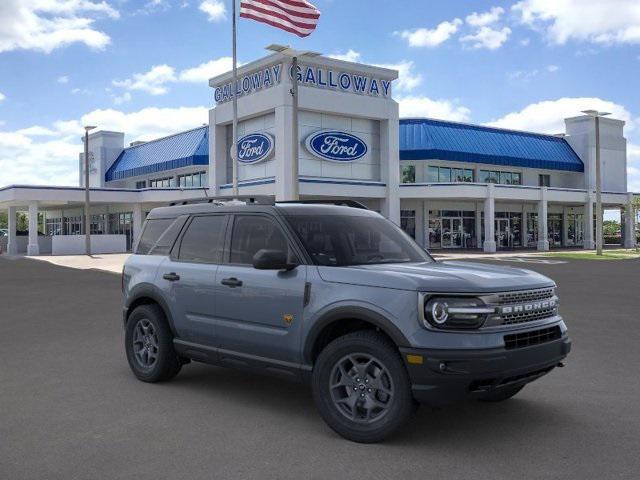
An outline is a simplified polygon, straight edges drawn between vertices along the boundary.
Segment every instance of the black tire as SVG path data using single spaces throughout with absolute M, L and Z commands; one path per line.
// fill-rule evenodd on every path
M 156 305 L 142 305 L 135 308 L 128 318 L 125 336 L 125 348 L 128 362 L 132 371 L 139 380 L 152 383 L 170 380 L 178 374 L 181 369 L 182 363 L 173 348 L 173 336 L 162 310 Z M 144 330 L 148 335 L 141 335 Z M 145 365 L 145 358 L 148 360 Z
M 492 403 L 501 402 L 507 400 L 511 398 L 520 392 L 524 387 L 524 385 L 513 387 L 507 387 L 499 389 L 495 391 L 486 393 L 481 396 L 478 400 L 484 402 Z
M 339 338 L 330 343 L 320 354 L 314 366 L 312 377 L 312 386 L 314 401 L 323 419 L 335 432 L 349 440 L 361 443 L 372 443 L 384 440 L 397 431 L 410 417 L 415 409 L 408 374 L 397 349 L 385 336 L 373 331 L 358 331 Z M 355 371 L 360 372 L 360 376 L 356 376 Z M 353 368 L 347 369 L 351 363 Z M 360 363 L 354 363 L 351 358 Z M 368 358 L 373 360 L 366 363 Z M 349 386 L 342 385 L 343 381 Z

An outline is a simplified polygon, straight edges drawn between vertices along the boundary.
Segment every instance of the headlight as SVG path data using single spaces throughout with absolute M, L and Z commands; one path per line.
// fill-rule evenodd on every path
M 481 299 L 474 297 L 433 297 L 425 299 L 424 308 L 424 325 L 428 328 L 451 329 L 467 329 L 480 328 L 488 315 L 495 312 L 495 308 L 486 306 Z

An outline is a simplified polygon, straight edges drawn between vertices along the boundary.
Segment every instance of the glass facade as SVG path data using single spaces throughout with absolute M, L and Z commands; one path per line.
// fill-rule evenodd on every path
M 567 242 L 567 246 L 579 246 L 584 244 L 584 214 L 577 214 L 571 213 L 567 215 L 567 220 L 568 224 L 567 227 L 568 233 Z
M 480 170 L 480 174 L 479 183 L 489 183 L 511 185 L 522 185 L 522 177 L 521 173 L 515 172 L 498 171 L 486 170 Z
M 548 214 L 547 220 L 548 238 L 550 248 L 562 246 L 563 240 L 563 214 Z
M 429 223 L 428 227 L 429 241 L 429 248 L 435 249 L 444 248 L 476 248 L 475 211 L 443 210 L 431 210 L 429 213 Z
M 208 182 L 208 177 L 205 171 L 197 172 L 196 173 L 180 175 L 178 177 L 178 187 L 198 187 L 207 186 Z
M 433 166 L 429 166 L 427 169 L 427 183 L 440 183 L 463 182 L 473 182 L 473 169 L 456 168 Z
M 400 174 L 401 179 L 401 183 L 416 183 L 416 167 L 413 165 L 409 165 L 407 166 L 402 166 Z
M 415 210 L 401 210 L 401 228 L 410 236 L 415 239 L 416 237 L 416 223 L 415 218 L 416 214 Z
M 149 180 L 149 187 L 152 188 L 162 188 L 175 187 L 176 185 L 176 181 L 174 177 L 167 177 L 165 178 Z
M 126 240 L 127 250 L 131 250 L 133 242 L 133 212 L 123 212 L 121 213 L 108 214 L 109 230 L 110 234 L 122 234 L 126 236 Z

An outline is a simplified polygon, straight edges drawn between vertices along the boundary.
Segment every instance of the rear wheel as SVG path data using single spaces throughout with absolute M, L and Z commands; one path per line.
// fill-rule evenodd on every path
M 339 434 L 350 440 L 363 443 L 371 443 L 383 440 L 398 430 L 415 410 L 408 375 L 397 350 L 384 336 L 372 331 L 358 331 L 339 338 L 331 343 L 321 352 L 314 367 L 312 383 L 314 400 L 321 415 L 328 425 Z
M 499 402 L 507 400 L 511 398 L 521 391 L 524 387 L 524 385 L 513 387 L 507 387 L 483 394 L 478 400 L 484 402 Z
M 163 311 L 156 305 L 142 305 L 135 308 L 129 317 L 126 328 L 125 341 L 125 346 L 128 362 L 131 369 L 138 379 L 147 382 L 156 382 L 169 380 L 179 373 L 182 363 L 173 348 L 173 336 L 167 324 Z

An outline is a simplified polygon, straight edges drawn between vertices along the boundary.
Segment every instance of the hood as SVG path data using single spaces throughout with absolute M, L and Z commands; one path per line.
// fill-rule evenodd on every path
M 323 280 L 330 282 L 407 290 L 460 293 L 487 293 L 548 287 L 555 285 L 552 280 L 538 273 L 525 269 L 468 262 L 448 261 L 446 262 L 387 264 L 367 265 L 348 267 L 318 267 L 319 273 Z

